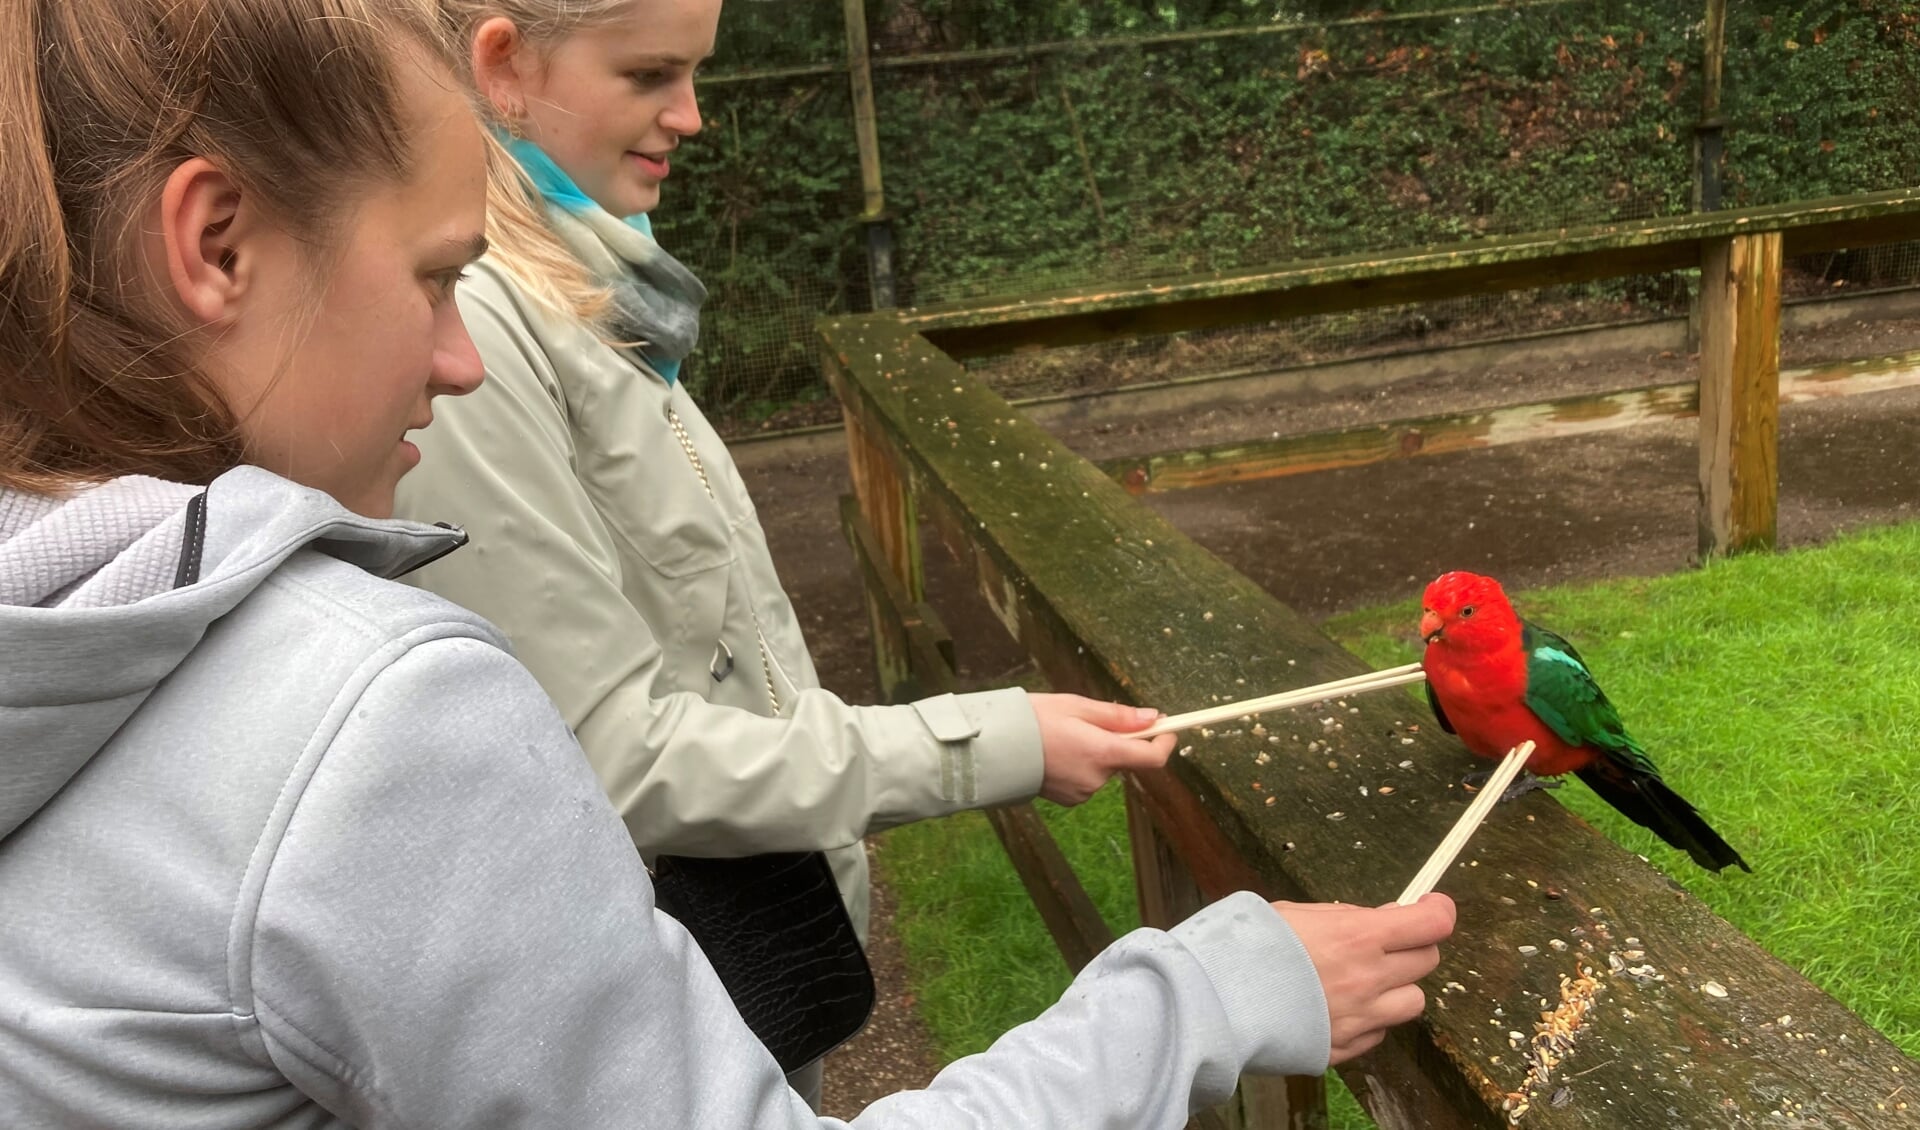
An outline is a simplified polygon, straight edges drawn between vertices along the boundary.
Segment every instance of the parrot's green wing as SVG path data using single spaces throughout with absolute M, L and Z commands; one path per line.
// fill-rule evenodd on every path
M 1595 750 L 1636 769 L 1657 775 L 1658 769 L 1625 729 L 1617 712 L 1599 686 L 1582 658 L 1568 641 L 1547 630 L 1523 621 L 1523 643 L 1527 658 L 1526 706 L 1565 743 Z

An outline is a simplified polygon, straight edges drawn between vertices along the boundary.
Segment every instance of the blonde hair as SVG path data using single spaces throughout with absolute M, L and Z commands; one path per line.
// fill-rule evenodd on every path
M 141 473 L 201 483 L 244 461 L 236 420 L 208 381 L 175 316 L 150 298 L 134 251 L 142 218 L 171 170 L 193 156 L 208 159 L 261 201 L 276 222 L 317 250 L 320 261 L 358 189 L 408 177 L 413 150 L 399 84 L 405 48 L 450 64 L 427 8 L 417 0 L 0 0 L 0 118 L 10 132 L 0 156 L 0 487 L 52 493 L 73 483 Z
M 503 146 L 492 140 L 489 185 L 488 256 L 530 297 L 553 313 L 578 319 L 601 329 L 600 319 L 610 307 L 611 294 L 548 226 L 536 188 Z M 463 73 L 470 74 L 473 34 L 486 19 L 501 17 L 511 20 L 524 40 L 536 51 L 549 49 L 570 36 L 618 17 L 632 0 L 436 0 L 442 28 L 464 59 Z M 502 107 L 487 105 L 497 125 L 511 126 Z

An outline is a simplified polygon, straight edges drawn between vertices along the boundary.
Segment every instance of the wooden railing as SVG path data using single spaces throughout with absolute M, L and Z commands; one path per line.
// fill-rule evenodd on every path
M 1784 254 L 1920 237 L 1920 192 L 1512 238 L 1037 300 L 823 320 L 823 364 L 843 404 L 855 494 L 842 519 L 864 569 L 882 691 L 896 699 L 955 687 L 950 642 L 925 600 L 918 539 L 925 520 L 975 576 L 981 594 L 1054 688 L 1180 710 L 1355 674 L 1364 666 L 1296 614 L 1155 515 L 1121 484 L 1133 471 L 1085 461 L 969 374 L 957 357 L 1683 267 L 1702 266 L 1702 364 L 1696 400 L 1684 388 L 1629 391 L 1614 414 L 1701 413 L 1702 547 L 1718 554 L 1772 544 L 1775 493 L 1780 271 Z M 1422 1018 L 1340 1073 L 1386 1130 L 1483 1126 L 1668 1128 L 1785 1125 L 1880 1128 L 1920 1124 L 1900 1103 L 1920 1064 L 1652 868 L 1538 794 L 1502 809 L 1443 883 L 1462 912 Z M 1237 888 L 1292 899 L 1389 902 L 1461 809 L 1462 750 L 1398 696 L 1379 695 L 1308 714 L 1273 715 L 1187 736 L 1170 769 L 1125 781 L 1142 921 L 1162 926 Z M 1030 807 L 995 812 L 994 824 L 1070 966 L 1080 967 L 1111 937 Z M 1247 1080 L 1233 1107 L 1202 1116 L 1215 1125 L 1310 1127 L 1325 1116 L 1318 1080 Z M 1573 1015 L 1547 1062 L 1535 1033 L 1543 1014 Z M 1472 427 L 1447 419 L 1409 422 L 1398 435 L 1456 435 Z M 1821 382 L 1887 382 L 1884 371 L 1823 375 Z

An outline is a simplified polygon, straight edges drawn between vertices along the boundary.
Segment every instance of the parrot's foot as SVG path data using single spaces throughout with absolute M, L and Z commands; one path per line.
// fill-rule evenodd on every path
M 1533 791 L 1557 789 L 1564 783 L 1556 778 L 1541 778 L 1523 770 L 1515 781 L 1501 797 L 1502 802 L 1510 802 Z M 1493 770 L 1471 772 L 1462 777 L 1462 785 L 1471 790 L 1476 790 L 1484 786 L 1493 774 Z

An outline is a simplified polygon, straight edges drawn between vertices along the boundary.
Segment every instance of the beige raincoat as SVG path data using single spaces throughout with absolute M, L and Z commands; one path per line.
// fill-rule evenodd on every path
M 486 382 L 472 395 L 435 401 L 435 424 L 417 437 L 424 461 L 400 484 L 400 516 L 458 524 L 471 535 L 471 545 L 408 578 L 494 622 L 559 707 L 643 854 L 729 855 L 827 849 L 855 923 L 865 935 L 868 896 L 862 836 L 890 825 L 1033 797 L 1042 781 L 1038 723 L 1023 690 L 940 697 L 900 707 L 855 707 L 820 688 L 794 611 L 781 587 L 751 500 L 726 447 L 680 384 L 669 385 L 630 351 L 607 346 L 583 323 L 550 315 L 485 259 L 459 291 L 460 310 L 485 362 Z

